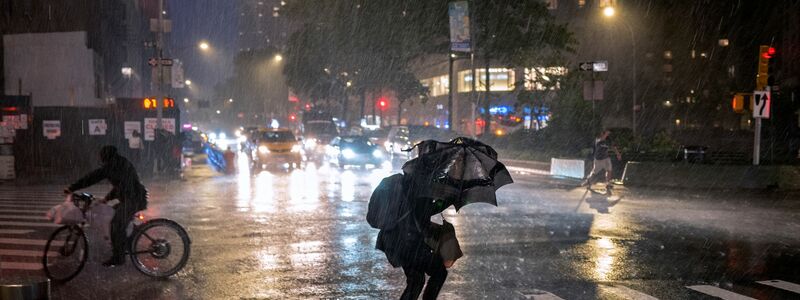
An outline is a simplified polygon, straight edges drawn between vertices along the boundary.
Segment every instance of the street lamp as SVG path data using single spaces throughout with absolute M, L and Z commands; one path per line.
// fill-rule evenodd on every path
M 192 85 L 192 81 L 187 79 L 187 80 L 184 81 L 185 85 L 190 86 Z
M 188 98 L 184 98 L 183 100 L 185 103 L 189 103 L 189 99 Z
M 636 118 L 637 96 L 637 59 L 638 59 L 637 55 L 636 38 L 633 30 L 631 26 L 623 19 L 619 19 L 619 22 L 628 29 L 631 37 L 632 49 L 632 59 L 630 60 L 632 64 L 632 110 L 632 134 L 635 139 L 637 131 L 636 128 L 637 123 Z M 608 18 L 612 18 L 615 14 L 615 10 L 611 5 L 603 9 L 603 14 Z
M 278 62 L 282 61 L 283 57 L 281 56 L 283 55 L 277 54 L 274 56 L 274 60 Z
M 615 10 L 612 6 L 608 6 L 603 9 L 603 14 L 607 17 L 611 17 L 615 15 Z
M 200 42 L 198 46 L 201 50 L 206 51 L 210 48 L 209 44 L 206 42 Z

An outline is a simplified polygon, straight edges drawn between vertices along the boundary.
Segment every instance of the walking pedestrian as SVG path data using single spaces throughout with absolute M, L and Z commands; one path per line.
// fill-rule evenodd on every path
M 613 149 L 618 160 L 621 160 L 621 155 L 616 146 L 610 143 L 609 138 L 611 133 L 609 130 L 605 130 L 595 139 L 593 159 L 593 166 L 590 173 L 581 184 L 581 186 L 588 186 L 592 184 L 591 179 L 600 172 L 605 172 L 605 183 L 607 188 L 611 188 L 610 181 L 613 169 L 609 154 L 609 149 Z
M 141 135 L 138 130 L 133 130 L 131 136 L 128 140 L 130 151 L 130 158 L 133 165 L 138 167 L 141 161 L 142 143 Z

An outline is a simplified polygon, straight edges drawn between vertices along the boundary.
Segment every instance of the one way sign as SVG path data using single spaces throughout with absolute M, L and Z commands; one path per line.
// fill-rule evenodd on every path
M 769 89 L 762 91 L 754 91 L 753 102 L 753 118 L 763 118 L 767 119 L 770 117 L 771 99 L 771 94 Z

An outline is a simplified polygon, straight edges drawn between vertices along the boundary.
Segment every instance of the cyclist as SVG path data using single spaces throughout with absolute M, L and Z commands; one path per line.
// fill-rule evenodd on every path
M 119 199 L 120 203 L 114 207 L 115 213 L 111 221 L 112 257 L 103 263 L 103 266 L 111 267 L 124 264 L 127 226 L 137 212 L 147 208 L 147 191 L 140 181 L 136 170 L 129 160 L 119 155 L 116 147 L 108 145 L 102 147 L 100 151 L 101 167 L 86 175 L 65 189 L 64 193 L 70 193 L 93 185 L 105 179 L 112 183 L 113 189 L 100 202 L 104 203 L 110 200 Z

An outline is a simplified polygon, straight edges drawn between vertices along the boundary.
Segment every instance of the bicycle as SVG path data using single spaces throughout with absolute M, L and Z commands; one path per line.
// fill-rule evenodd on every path
M 132 234 L 128 235 L 125 255 L 129 255 L 133 264 L 138 271 L 153 278 L 162 279 L 172 276 L 181 270 L 189 260 L 191 242 L 187 233 L 183 227 L 176 222 L 168 219 L 159 218 L 145 221 L 143 214 L 137 213 L 134 218 Z M 60 227 L 53 232 L 46 243 L 42 260 L 43 265 L 46 276 L 55 282 L 64 283 L 72 279 L 81 272 L 89 256 L 89 241 L 84 231 L 87 224 L 86 219 L 86 213 L 96 199 L 89 193 L 72 193 L 71 200 L 84 216 L 80 224 L 68 224 Z M 173 264 L 173 259 L 178 260 Z

